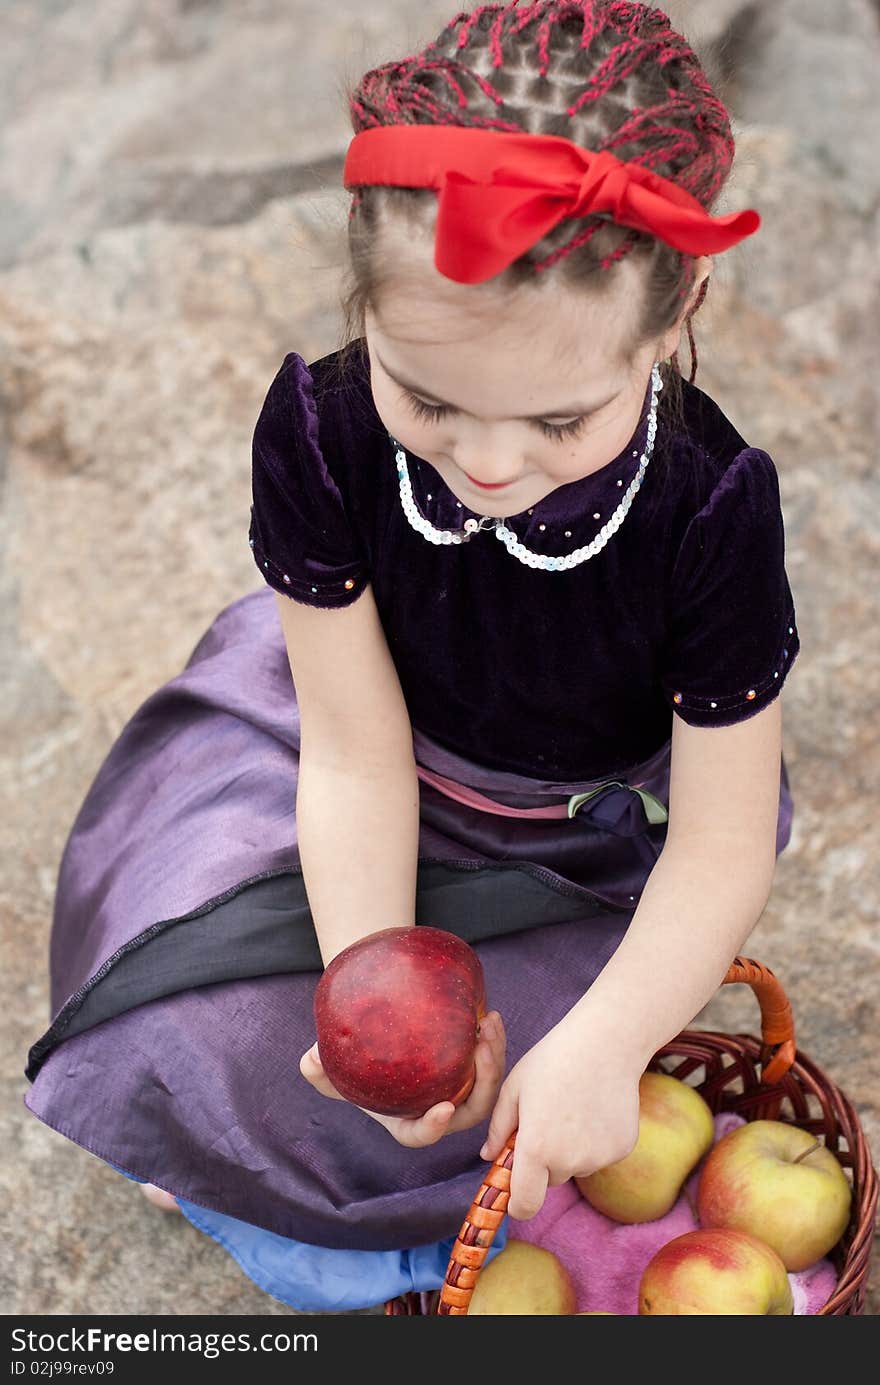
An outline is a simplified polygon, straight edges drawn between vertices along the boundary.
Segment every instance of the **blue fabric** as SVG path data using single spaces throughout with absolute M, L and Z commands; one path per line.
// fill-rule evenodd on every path
M 178 1197 L 178 1205 L 191 1224 L 218 1242 L 236 1261 L 242 1270 L 265 1292 L 300 1312 L 337 1312 L 373 1307 L 406 1292 L 436 1289 L 442 1286 L 455 1237 L 405 1250 L 372 1251 L 333 1249 L 289 1239 Z M 507 1240 L 507 1221 L 499 1225 L 485 1263 L 490 1262 L 504 1247 Z M 144 1183 L 142 1179 L 110 1165 L 132 1181 Z

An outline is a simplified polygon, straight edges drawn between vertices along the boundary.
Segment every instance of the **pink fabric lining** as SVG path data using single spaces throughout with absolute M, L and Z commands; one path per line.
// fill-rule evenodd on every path
M 501 816 L 520 818 L 554 819 L 567 818 L 569 804 L 565 803 L 536 808 L 520 808 L 501 804 L 485 796 L 469 786 L 457 782 L 417 764 L 418 777 L 459 803 Z
M 593 1208 L 580 1193 L 573 1179 L 547 1190 L 543 1206 L 533 1218 L 523 1221 L 509 1218 L 509 1238 L 530 1242 L 553 1252 L 570 1272 L 577 1295 L 576 1312 L 603 1312 L 619 1315 L 638 1315 L 638 1289 L 642 1273 L 654 1254 L 667 1242 L 699 1226 L 692 1209 L 701 1166 L 688 1179 L 687 1191 L 691 1201 L 683 1194 L 667 1214 L 656 1221 L 632 1224 L 616 1223 Z M 795 1315 L 816 1315 L 836 1289 L 837 1274 L 829 1259 L 823 1258 L 804 1271 L 789 1273 Z M 728 1111 L 715 1116 L 716 1141 L 729 1130 L 744 1123 L 742 1117 Z

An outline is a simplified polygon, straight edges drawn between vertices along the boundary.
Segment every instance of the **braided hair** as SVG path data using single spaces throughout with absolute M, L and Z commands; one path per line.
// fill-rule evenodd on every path
M 514 0 L 458 13 L 421 52 L 371 68 L 346 94 L 353 131 L 393 124 L 435 123 L 563 136 L 582 146 L 642 165 L 682 186 L 710 212 L 732 167 L 735 147 L 727 110 L 712 89 L 693 50 L 662 10 L 631 0 Z M 612 276 L 606 272 L 629 255 L 643 262 L 644 293 L 634 354 L 645 342 L 657 339 L 676 322 L 694 282 L 694 259 L 653 236 L 615 223 L 608 212 L 562 220 L 490 282 L 498 289 L 513 289 L 549 272 L 564 290 L 600 293 Z M 380 227 L 385 219 L 399 216 L 429 225 L 437 205 L 433 190 L 370 185 L 353 189 L 348 222 L 349 283 L 341 298 L 344 322 L 343 358 L 364 334 L 365 311 L 395 277 L 393 258 L 382 261 Z M 661 368 L 665 410 L 682 414 L 681 372 L 677 352 Z M 693 383 L 699 365 L 691 320 L 707 296 L 707 277 L 686 319 Z

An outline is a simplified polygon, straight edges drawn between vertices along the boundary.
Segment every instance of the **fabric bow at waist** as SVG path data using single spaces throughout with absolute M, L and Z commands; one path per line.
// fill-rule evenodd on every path
M 585 792 L 574 794 L 567 801 L 534 808 L 517 807 L 499 803 L 476 790 L 417 764 L 418 777 L 451 799 L 470 807 L 501 816 L 530 819 L 579 819 L 598 829 L 622 836 L 640 835 L 648 827 L 668 822 L 668 809 L 657 797 L 645 789 L 617 780 L 610 780 Z

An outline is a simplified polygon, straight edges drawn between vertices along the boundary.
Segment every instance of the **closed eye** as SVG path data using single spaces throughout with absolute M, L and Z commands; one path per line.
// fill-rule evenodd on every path
M 419 419 L 429 422 L 435 422 L 454 411 L 449 405 L 431 405 L 404 388 L 402 392 L 412 413 Z M 535 420 L 532 425 L 539 429 L 547 436 L 555 440 L 564 440 L 578 435 L 590 415 L 583 415 L 578 418 L 562 425 L 554 425 L 541 420 Z

